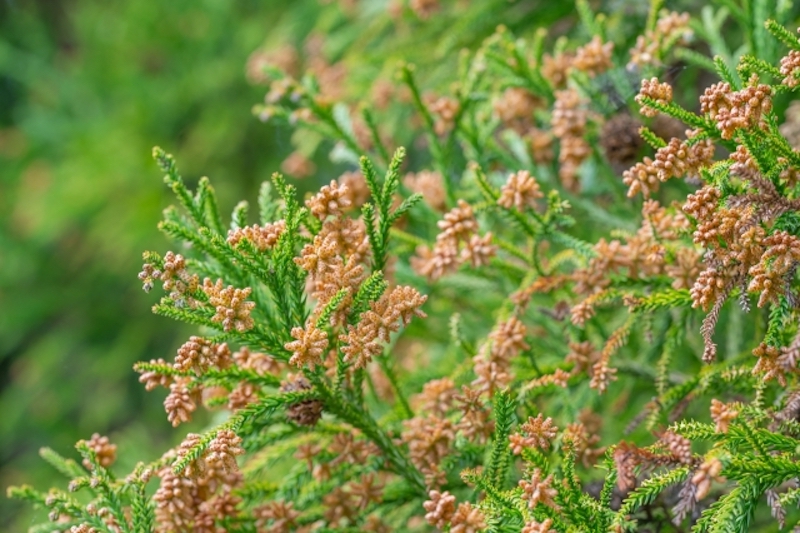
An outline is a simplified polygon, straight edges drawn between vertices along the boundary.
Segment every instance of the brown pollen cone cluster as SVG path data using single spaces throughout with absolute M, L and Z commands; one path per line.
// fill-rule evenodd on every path
M 425 246 L 418 247 L 415 256 L 411 258 L 411 266 L 416 272 L 433 280 L 455 271 L 459 265 L 468 262 L 475 266 L 484 265 L 495 252 L 495 247 L 490 244 L 492 236 L 489 232 L 482 237 L 477 234 L 478 223 L 474 215 L 472 207 L 463 200 L 459 200 L 457 207 L 446 213 L 443 219 L 438 222 L 440 232 L 432 249 Z M 459 247 L 463 242 L 464 246 L 459 253 Z

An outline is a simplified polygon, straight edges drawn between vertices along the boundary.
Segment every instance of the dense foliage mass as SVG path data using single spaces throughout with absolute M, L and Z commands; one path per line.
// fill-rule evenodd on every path
M 173 427 L 189 422 L 200 407 L 218 410 L 218 423 L 123 477 L 115 476 L 116 446 L 99 434 L 78 444 L 82 465 L 47 448 L 41 455 L 70 479 L 67 491 L 12 487 L 9 494 L 47 508 L 50 521 L 71 533 L 105 531 L 522 531 L 528 533 L 580 531 L 754 531 L 797 526 L 800 497 L 800 411 L 797 267 L 800 262 L 800 114 L 791 100 L 800 80 L 800 48 L 789 3 L 758 1 L 704 8 L 697 18 L 653 5 L 636 32 L 624 17 L 605 17 L 578 1 L 579 28 L 553 41 L 544 29 L 519 39 L 505 26 L 461 55 L 453 83 L 434 94 L 422 89 L 419 67 L 401 62 L 387 78 L 377 77 L 371 96 L 348 92 L 345 66 L 327 57 L 321 39 L 311 38 L 301 53 L 292 48 L 254 53 L 249 65 L 252 80 L 269 86 L 264 102 L 253 109 L 261 120 L 291 125 L 297 149 L 283 164 L 284 174 L 298 179 L 315 173 L 310 157 L 321 149 L 352 169 L 304 198 L 281 173 L 262 185 L 254 209 L 241 201 L 223 221 L 215 191 L 205 177 L 190 191 L 171 156 L 159 147 L 152 152 L 180 206 L 166 209 L 160 228 L 182 248 L 146 253 L 139 277 L 145 290 L 162 294 L 154 312 L 198 327 L 174 355 L 135 365 L 146 390 L 166 388 L 165 411 Z M 393 8 L 391 17 L 438 17 L 439 1 L 413 1 Z M 733 44 L 722 35 L 732 32 L 744 40 Z M 358 2 L 341 2 L 341 10 L 358 9 Z

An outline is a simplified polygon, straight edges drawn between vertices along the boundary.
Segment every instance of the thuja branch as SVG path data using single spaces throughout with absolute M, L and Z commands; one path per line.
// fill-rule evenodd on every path
M 212 382 L 226 382 L 237 383 L 241 381 L 246 381 L 266 386 L 280 386 L 280 379 L 275 376 L 268 374 L 259 374 L 253 371 L 235 367 L 224 369 L 208 369 L 199 374 L 192 370 L 181 370 L 176 368 L 172 365 L 166 365 L 143 362 L 139 362 L 134 365 L 134 370 L 139 373 L 148 372 L 156 372 L 164 376 L 197 377 Z
M 246 424 L 260 417 L 267 417 L 282 407 L 305 401 L 317 399 L 319 397 L 316 391 L 301 391 L 299 392 L 289 392 L 266 397 L 258 402 L 238 411 L 227 421 L 218 427 L 204 434 L 194 446 L 186 452 L 183 458 L 175 462 L 172 466 L 174 473 L 178 474 L 184 471 L 189 464 L 197 460 L 206 450 L 211 442 L 221 430 L 228 429 L 236 433 Z
M 363 410 L 360 406 L 352 404 L 328 388 L 323 379 L 314 373 L 306 373 L 324 404 L 326 410 L 358 429 L 380 449 L 397 474 L 405 478 L 420 496 L 425 496 L 427 492 L 422 474 L 409 460 L 404 453 L 378 425 L 369 413 Z

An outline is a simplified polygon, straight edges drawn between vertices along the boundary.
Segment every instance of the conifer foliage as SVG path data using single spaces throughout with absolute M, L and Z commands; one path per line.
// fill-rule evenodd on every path
M 82 465 L 45 448 L 41 456 L 68 478 L 68 491 L 10 488 L 9 494 L 47 508 L 52 527 L 71 532 L 218 531 L 412 531 L 564 533 L 574 531 L 751 531 L 798 526 L 800 495 L 800 340 L 797 268 L 800 263 L 800 121 L 793 102 L 800 77 L 800 39 L 788 28 L 790 8 L 764 0 L 704 8 L 699 16 L 662 10 L 656 1 L 640 32 L 613 41 L 610 20 L 578 0 L 579 30 L 552 45 L 544 29 L 525 41 L 502 26 L 464 59 L 448 94 L 425 93 L 415 67 L 401 63 L 393 86 L 375 85 L 401 97 L 355 110 L 363 95 L 333 94 L 324 81 L 337 66 L 320 64 L 301 78 L 273 64 L 261 73 L 270 90 L 255 114 L 327 140 L 332 158 L 352 168 L 301 201 L 292 180 L 278 173 L 262 186 L 255 217 L 243 201 L 225 218 L 207 178 L 190 191 L 170 154 L 156 147 L 153 154 L 180 206 L 167 210 L 160 226 L 181 251 L 146 252 L 140 278 L 144 289 L 162 294 L 153 311 L 199 328 L 173 357 L 141 362 L 135 367 L 146 390 L 164 389 L 166 418 L 177 428 L 201 409 L 224 409 L 228 414 L 201 434 L 188 433 L 180 445 L 122 478 L 114 473 L 115 446 L 99 435 L 78 443 Z M 409 9 L 427 24 L 440 15 L 438 2 L 409 2 Z M 737 54 L 729 50 L 722 24 L 738 25 L 745 40 Z M 705 75 L 680 83 L 668 73 L 678 62 Z M 297 152 L 284 165 L 287 174 L 301 175 Z M 391 145 L 414 129 L 409 151 Z M 696 83 L 713 75 L 708 88 Z

